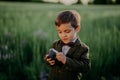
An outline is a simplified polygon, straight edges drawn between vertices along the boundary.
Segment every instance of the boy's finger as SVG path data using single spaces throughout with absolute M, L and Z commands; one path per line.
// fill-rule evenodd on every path
M 50 61 L 50 65 L 54 65 L 55 64 L 55 60 L 51 60 L 53 61 Z
M 48 61 L 49 61 L 53 60 L 50 58 L 45 59 Z

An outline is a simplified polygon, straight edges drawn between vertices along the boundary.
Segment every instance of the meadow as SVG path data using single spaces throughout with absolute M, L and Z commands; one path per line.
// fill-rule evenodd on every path
M 83 79 L 81 80 L 120 80 L 120 56 L 119 52 L 120 48 L 120 6 L 118 5 L 90 5 L 86 6 L 80 5 L 75 5 L 67 6 L 60 4 L 52 4 L 30 3 L 23 3 L 15 2 L 17 3 L 7 2 L 0 2 L 0 80 L 40 80 L 41 75 L 41 72 L 48 72 L 48 66 L 45 65 L 44 60 L 44 56 L 48 51 L 52 42 L 58 38 L 57 32 L 55 30 L 54 20 L 58 13 L 63 10 L 67 10 L 72 9 L 77 10 L 80 14 L 82 19 L 81 24 L 81 30 L 79 34 L 81 40 L 87 44 L 90 48 L 91 69 L 89 73 L 85 74 L 83 74 Z

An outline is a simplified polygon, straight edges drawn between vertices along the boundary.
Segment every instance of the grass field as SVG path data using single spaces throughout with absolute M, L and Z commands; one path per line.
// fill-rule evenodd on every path
M 82 41 L 86 43 L 90 48 L 91 67 L 91 71 L 88 73 L 83 75 L 83 80 L 119 80 L 120 71 L 119 67 L 120 67 L 119 61 L 120 63 L 120 56 L 119 52 L 120 48 L 120 21 L 119 23 L 120 17 L 120 6 L 118 5 L 115 6 L 111 5 L 87 5 L 89 6 L 77 5 L 67 6 L 60 4 L 52 4 L 30 3 L 20 3 L 4 2 L 0 2 L 0 80 L 39 80 L 40 71 L 41 72 L 45 71 L 47 72 L 48 71 L 48 67 L 44 64 L 43 59 L 44 56 L 48 51 L 51 44 L 54 40 L 58 39 L 57 33 L 55 30 L 54 20 L 57 15 L 59 11 L 73 9 L 78 11 L 81 15 L 82 19 L 81 26 L 81 30 L 79 34 L 80 37 Z

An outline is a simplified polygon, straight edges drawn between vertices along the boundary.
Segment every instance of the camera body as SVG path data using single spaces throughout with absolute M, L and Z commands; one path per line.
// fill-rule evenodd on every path
M 58 51 L 53 48 L 52 47 L 49 51 L 48 58 L 50 58 L 55 59 L 56 57 L 56 53 L 58 53 Z

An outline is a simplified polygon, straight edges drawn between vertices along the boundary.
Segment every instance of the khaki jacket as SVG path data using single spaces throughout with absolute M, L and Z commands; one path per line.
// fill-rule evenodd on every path
M 86 46 L 82 41 L 81 43 L 80 39 L 77 39 L 74 45 L 75 46 L 72 46 L 66 55 L 66 64 L 62 64 L 62 63 L 56 60 L 56 61 L 55 65 L 51 66 L 50 65 L 49 79 L 47 80 L 80 80 L 81 78 L 81 73 L 85 73 L 89 71 L 90 69 L 90 65 L 89 54 L 89 50 L 88 46 Z M 62 52 L 62 45 L 60 40 L 56 41 L 55 41 L 52 46 L 52 48 L 56 49 L 57 51 Z

